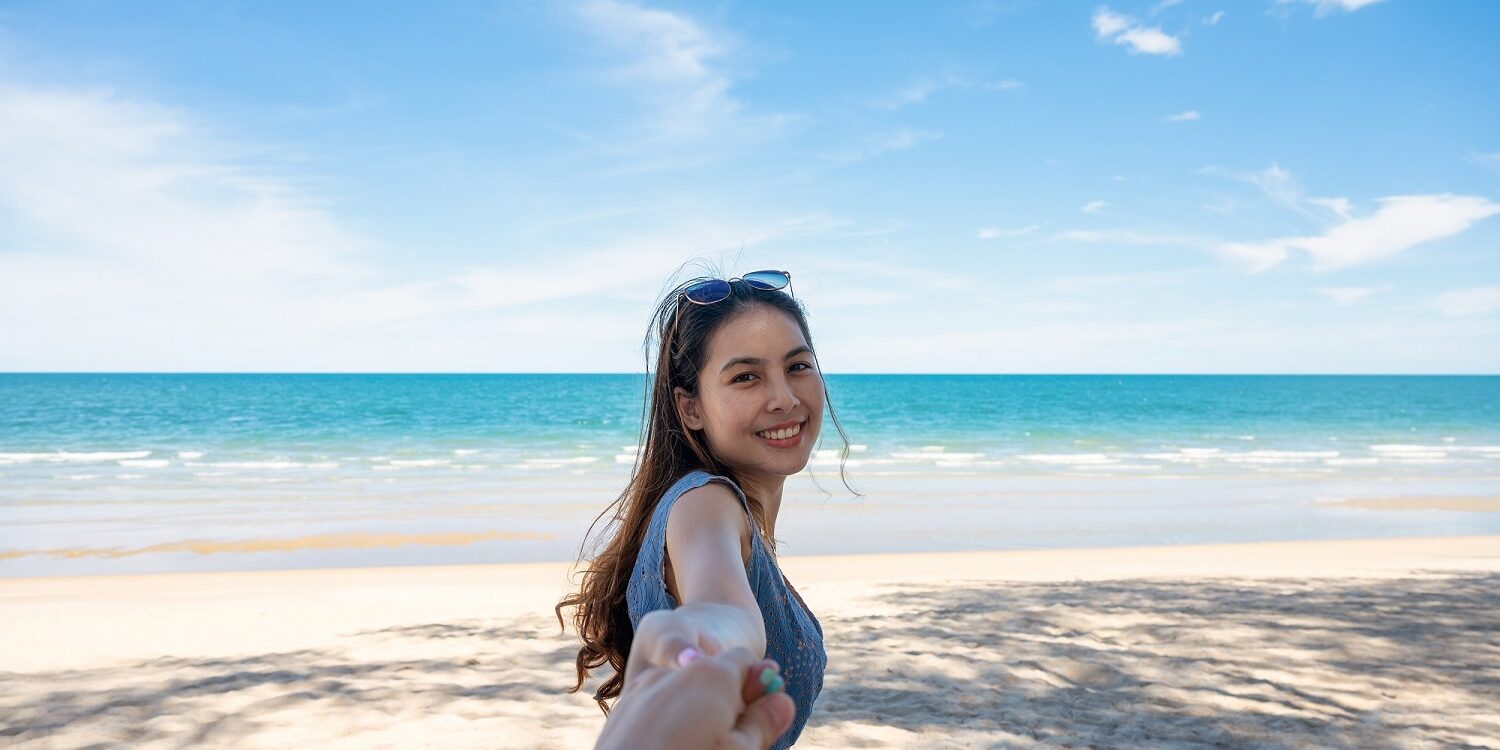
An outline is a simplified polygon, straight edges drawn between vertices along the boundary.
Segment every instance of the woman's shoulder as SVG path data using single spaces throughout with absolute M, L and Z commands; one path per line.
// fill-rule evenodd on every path
M 675 498 L 694 490 L 705 487 L 720 486 L 726 486 L 744 503 L 744 493 L 733 479 L 724 475 L 714 474 L 704 469 L 699 468 L 688 471 L 679 478 L 670 486 L 663 496 L 669 498 Z

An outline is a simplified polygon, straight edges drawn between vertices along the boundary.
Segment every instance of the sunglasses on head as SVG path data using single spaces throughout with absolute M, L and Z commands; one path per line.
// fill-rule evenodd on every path
M 790 273 L 786 271 L 770 270 L 762 270 L 745 274 L 744 276 L 730 279 L 705 279 L 690 284 L 683 289 L 682 295 L 690 302 L 701 305 L 714 304 L 728 297 L 731 292 L 731 282 L 740 281 L 756 289 L 768 291 L 779 290 L 788 286 L 790 282 Z

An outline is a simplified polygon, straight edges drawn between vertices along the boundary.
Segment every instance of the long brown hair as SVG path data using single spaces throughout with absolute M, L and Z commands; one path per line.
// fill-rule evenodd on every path
M 713 454 L 701 434 L 682 426 L 672 391 L 676 386 L 695 396 L 699 391 L 698 377 L 706 362 L 710 338 L 727 320 L 753 306 L 764 305 L 787 314 L 798 325 L 810 348 L 813 343 L 802 304 L 785 292 L 760 290 L 742 281 L 730 282 L 730 297 L 711 305 L 698 305 L 683 300 L 683 289 L 701 278 L 687 280 L 670 291 L 657 306 L 646 336 L 647 380 L 635 466 L 625 489 L 591 524 L 585 546 L 599 522 L 612 513 L 602 536 L 602 544 L 583 571 L 579 590 L 563 598 L 555 608 L 560 627 L 565 628 L 563 608 L 575 607 L 573 621 L 582 641 L 576 660 L 577 683 L 567 692 L 578 692 L 592 669 L 608 664 L 614 673 L 599 686 L 593 697 L 607 716 L 611 706 L 606 702 L 619 696 L 634 634 L 625 597 L 633 568 L 659 499 L 681 476 L 698 468 L 739 481 L 732 468 Z M 828 398 L 826 379 L 823 390 L 829 413 L 844 445 L 840 453 L 840 478 L 848 488 L 844 467 L 850 445 Z M 762 500 L 746 494 L 759 528 L 766 528 Z M 580 565 L 587 558 L 580 548 Z

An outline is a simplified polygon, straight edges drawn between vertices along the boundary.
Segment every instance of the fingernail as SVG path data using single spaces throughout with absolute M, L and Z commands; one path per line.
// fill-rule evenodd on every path
M 701 657 L 702 653 L 696 648 L 689 646 L 680 651 L 675 660 L 679 666 L 685 666 Z
M 784 686 L 784 681 L 774 670 L 767 668 L 761 672 L 759 679 L 767 694 L 778 692 L 782 690 Z

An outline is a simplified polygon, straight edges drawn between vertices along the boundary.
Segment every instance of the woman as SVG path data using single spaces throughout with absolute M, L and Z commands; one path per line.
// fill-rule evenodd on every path
M 698 278 L 678 286 L 659 304 L 651 324 L 657 350 L 642 421 L 641 449 L 628 486 L 603 514 L 615 510 L 602 548 L 585 571 L 580 590 L 557 605 L 559 621 L 564 607 L 576 607 L 574 620 L 583 642 L 576 661 L 578 691 L 591 669 L 607 663 L 614 671 L 593 696 L 607 715 L 608 700 L 621 694 L 628 654 L 656 668 L 685 664 L 701 655 L 743 649 L 779 663 L 786 694 L 795 702 L 798 715 L 774 748 L 788 748 L 802 731 L 822 684 L 826 660 L 820 624 L 783 575 L 775 559 L 775 531 L 785 479 L 805 468 L 819 433 L 827 397 L 802 306 L 784 291 L 791 279 L 784 271 L 759 271 L 737 279 Z

